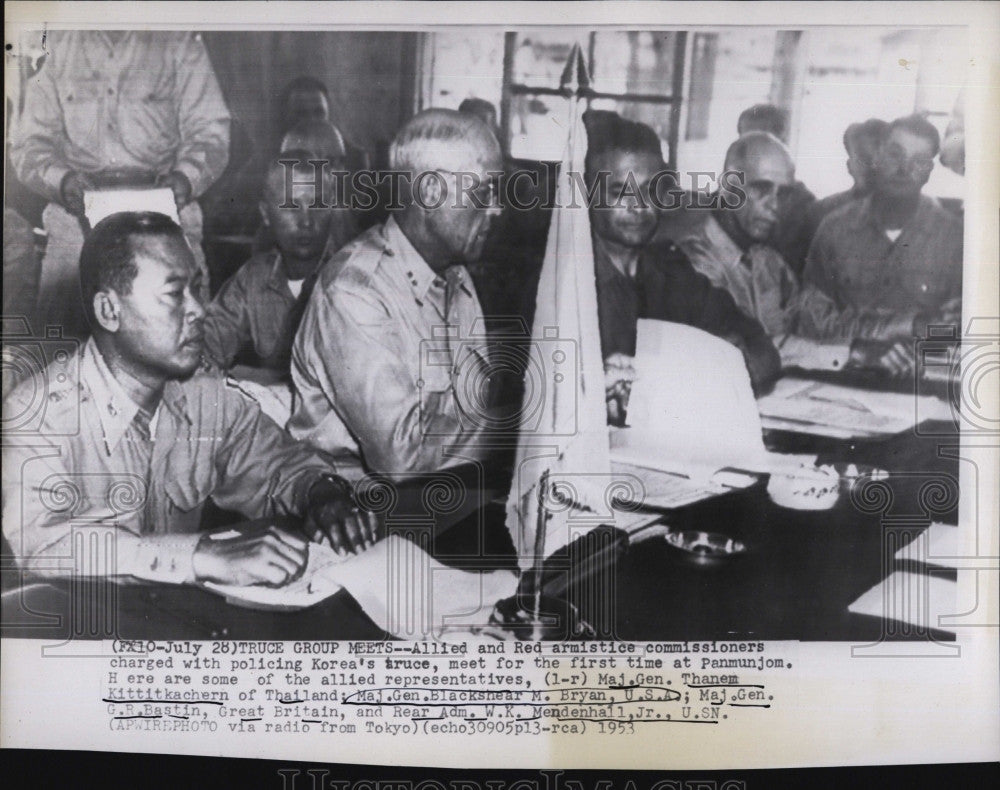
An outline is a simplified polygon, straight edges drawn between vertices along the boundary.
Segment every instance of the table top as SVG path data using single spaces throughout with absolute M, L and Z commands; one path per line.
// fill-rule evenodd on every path
M 602 570 L 596 602 L 593 578 L 570 584 L 564 595 L 578 605 L 602 637 L 626 640 L 779 639 L 874 641 L 882 636 L 882 619 L 848 613 L 848 605 L 900 566 L 892 556 L 900 541 L 911 539 L 934 521 L 957 523 L 958 460 L 938 451 L 948 426 L 937 424 L 932 431 L 912 431 L 879 441 L 818 440 L 793 434 L 773 433 L 765 437 L 770 448 L 790 452 L 820 452 L 820 462 L 841 461 L 880 467 L 892 473 L 887 483 L 862 482 L 827 511 L 792 511 L 773 504 L 762 487 L 700 503 L 665 517 L 671 527 L 721 532 L 745 543 L 747 554 L 715 566 L 695 565 L 659 536 L 627 547 L 616 563 Z M 254 611 L 230 605 L 218 596 L 197 587 L 117 583 L 100 581 L 33 584 L 4 594 L 3 635 L 10 637 L 53 639 L 165 639 L 378 640 L 389 637 L 368 618 L 350 595 L 343 591 L 306 610 L 288 613 Z M 481 469 L 460 467 L 439 475 L 416 475 L 401 487 L 388 518 L 389 529 L 418 537 L 443 563 L 472 568 L 513 567 L 512 548 L 503 525 L 504 507 L 495 501 L 493 482 Z M 450 498 L 446 516 L 433 515 L 440 497 Z M 898 633 L 894 637 L 926 638 L 926 634 Z M 953 639 L 950 634 L 933 632 L 935 640 Z M 80 617 L 81 606 L 89 607 L 90 617 Z

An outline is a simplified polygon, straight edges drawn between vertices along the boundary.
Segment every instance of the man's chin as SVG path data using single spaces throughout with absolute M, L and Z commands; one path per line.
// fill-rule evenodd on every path
M 184 380 L 190 378 L 203 364 L 203 354 L 201 348 L 196 355 L 192 353 L 181 356 L 174 360 L 169 364 L 165 366 L 164 371 L 172 379 Z
M 625 246 L 633 248 L 643 248 L 650 242 L 655 233 L 656 225 L 654 224 L 650 226 L 634 229 L 619 233 L 621 239 Z

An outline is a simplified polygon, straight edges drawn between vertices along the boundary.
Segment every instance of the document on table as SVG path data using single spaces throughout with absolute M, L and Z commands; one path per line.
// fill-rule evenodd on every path
M 623 504 L 660 510 L 667 510 L 677 508 L 736 490 L 750 487 L 758 480 L 757 476 L 726 470 L 719 470 L 705 480 L 696 474 L 693 478 L 676 472 L 669 472 L 638 465 L 613 461 L 611 466 L 613 475 L 620 481 L 630 485 L 619 487 L 624 492 L 620 497 Z
M 910 543 L 900 548 L 895 555 L 895 559 L 931 564 L 943 567 L 958 569 L 957 560 L 960 556 L 959 547 L 959 527 L 935 522 L 925 531 L 919 535 Z
M 895 571 L 880 583 L 869 590 L 847 608 L 849 612 L 909 623 L 920 627 L 944 630 L 953 630 L 939 625 L 941 616 L 954 615 L 957 597 L 957 582 L 939 574 L 927 574 L 904 571 Z
M 865 593 L 847 608 L 850 612 L 896 620 L 928 628 L 953 630 L 939 624 L 941 616 L 954 615 L 958 585 L 947 573 L 928 568 L 922 573 L 917 565 L 917 570 L 895 571 L 880 583 Z M 935 522 L 925 531 L 895 553 L 895 559 L 956 570 L 959 551 L 959 527 Z
M 757 403 L 763 427 L 838 438 L 868 438 L 892 435 L 909 429 L 923 419 L 951 421 L 952 415 L 950 405 L 938 397 L 867 390 L 791 377 L 786 377 L 779 381 L 772 393 L 759 399 Z
M 485 626 L 497 600 L 515 595 L 518 577 L 511 571 L 472 572 L 446 567 L 413 542 L 393 535 L 331 570 L 331 574 L 355 599 L 367 614 L 380 628 L 401 638 L 420 639 L 431 636 L 438 637 L 449 631 L 465 632 L 474 626 Z
M 417 639 L 486 624 L 495 602 L 515 594 L 518 580 L 510 571 L 472 572 L 446 567 L 413 542 L 392 535 L 357 555 L 340 556 L 324 544 L 310 543 L 307 566 L 301 577 L 289 584 L 276 588 L 259 585 L 242 586 L 205 583 L 205 588 L 224 596 L 232 604 L 256 609 L 294 611 L 317 604 L 345 588 L 380 628 L 399 637 Z M 239 534 L 229 530 L 213 537 L 222 540 Z
M 128 211 L 133 212 L 146 211 L 164 214 L 179 224 L 179 218 L 173 191 L 168 188 L 153 188 L 151 189 L 122 189 L 85 191 L 84 196 L 85 215 L 90 227 L 94 227 L 103 219 L 111 214 Z
M 698 329 L 674 323 L 643 319 L 638 322 L 635 375 L 628 406 L 628 428 L 611 431 L 611 461 L 677 474 L 704 485 L 721 469 L 728 467 L 753 471 L 765 471 L 767 464 L 760 420 L 743 356 L 733 345 Z
M 328 545 L 311 542 L 308 547 L 309 553 L 306 568 L 298 579 L 280 587 L 271 587 L 263 585 L 233 585 L 205 582 L 204 587 L 223 596 L 232 604 L 256 609 L 292 611 L 313 606 L 342 589 L 330 572 L 333 567 L 344 562 L 348 558 L 335 552 Z M 211 540 L 224 540 L 240 535 L 235 529 L 213 534 Z

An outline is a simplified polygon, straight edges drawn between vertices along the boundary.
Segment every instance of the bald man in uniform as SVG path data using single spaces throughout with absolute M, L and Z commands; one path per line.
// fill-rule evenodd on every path
M 716 286 L 728 291 L 741 311 L 759 321 L 778 346 L 786 365 L 791 360 L 784 346 L 790 338 L 835 342 L 821 349 L 823 359 L 809 362 L 825 369 L 846 366 L 855 340 L 889 340 L 911 334 L 912 316 L 902 316 L 890 311 L 867 311 L 839 307 L 827 294 L 809 284 L 801 286 L 778 250 L 769 242 L 780 215 L 780 208 L 794 184 L 794 164 L 786 146 L 770 133 L 755 131 L 742 135 L 727 151 L 724 169 L 725 188 L 716 207 L 698 229 L 678 241 L 680 246 L 688 256 L 693 266 Z M 797 341 L 788 348 L 801 348 Z M 819 347 L 810 343 L 811 353 Z
M 489 357 L 479 299 L 465 266 L 479 259 L 490 228 L 500 213 L 493 177 L 503 169 L 500 148 L 491 130 L 478 117 L 453 111 L 432 109 L 414 116 L 397 135 L 390 149 L 390 169 L 407 175 L 401 180 L 403 208 L 347 245 L 321 269 L 293 347 L 292 370 L 295 398 L 289 429 L 293 435 L 330 452 L 357 457 L 366 471 L 386 473 L 429 472 L 457 463 L 485 459 L 483 410 L 489 401 Z

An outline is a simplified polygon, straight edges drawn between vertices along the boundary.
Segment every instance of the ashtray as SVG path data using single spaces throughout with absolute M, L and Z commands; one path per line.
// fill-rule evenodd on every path
M 696 530 L 670 531 L 664 537 L 669 546 L 681 552 L 688 561 L 698 565 L 715 565 L 730 559 L 744 555 L 747 551 L 746 544 L 727 535 Z
M 813 511 L 830 509 L 836 505 L 841 493 L 841 478 L 832 466 L 802 466 L 794 471 L 772 473 L 766 490 L 771 500 L 777 505 L 788 509 Z

